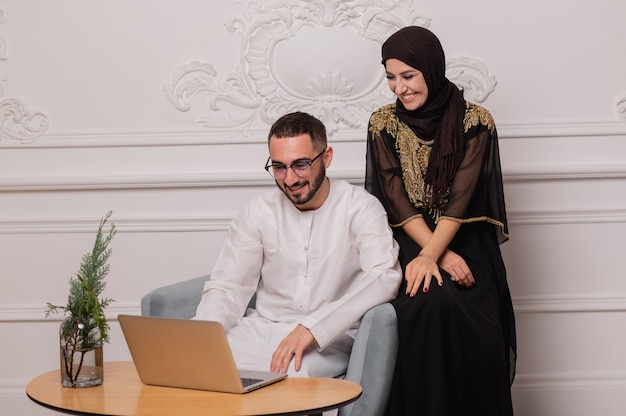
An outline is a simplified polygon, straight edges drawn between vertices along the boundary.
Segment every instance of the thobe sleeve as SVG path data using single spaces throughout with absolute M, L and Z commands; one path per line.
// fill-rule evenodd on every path
M 231 222 L 226 240 L 219 255 L 211 275 L 211 279 L 205 283 L 201 301 L 197 309 L 194 319 L 208 320 L 221 322 L 225 329 L 228 330 L 240 321 L 251 298 L 257 289 L 263 257 L 263 250 L 259 231 L 254 225 L 250 204 L 247 204 L 242 211 Z
M 356 325 L 366 312 L 373 307 L 395 298 L 402 278 L 400 267 L 398 261 L 398 247 L 389 228 L 386 212 L 377 199 L 371 197 L 366 204 L 354 211 L 350 237 L 354 241 L 345 244 L 356 244 L 359 253 L 360 271 L 355 277 L 348 290 L 344 295 L 335 301 L 327 303 L 311 314 L 301 323 L 311 331 L 317 343 L 317 347 L 322 350 L 327 346 L 338 336 Z M 331 278 L 347 278 L 344 276 L 327 276 Z

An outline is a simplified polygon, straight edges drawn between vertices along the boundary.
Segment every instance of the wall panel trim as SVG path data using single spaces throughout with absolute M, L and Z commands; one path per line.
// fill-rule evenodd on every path
M 191 232 L 226 231 L 233 216 L 214 216 L 169 218 L 143 217 L 139 218 L 121 217 L 116 216 L 115 224 L 119 232 L 128 233 L 175 232 Z M 51 218 L 41 218 L 37 219 L 22 219 L 0 220 L 0 234 L 50 234 L 93 233 L 94 223 L 97 227 L 98 219 L 86 219 L 82 220 Z
M 626 312 L 626 293 L 622 294 L 595 294 L 587 296 L 579 295 L 545 295 L 513 297 L 514 308 L 517 314 L 530 313 L 579 313 Z M 13 322 L 60 322 L 62 315 L 52 315 L 46 319 L 45 314 L 45 304 L 20 304 L 8 305 L 0 305 L 0 323 Z M 107 318 L 115 322 L 119 313 L 130 314 L 140 314 L 140 306 L 135 303 L 116 303 L 107 309 Z
M 38 140 L 27 145 L 13 141 L 0 142 L 0 148 L 13 148 L 17 149 L 32 148 L 68 148 L 169 146 L 243 144 L 264 144 L 267 139 L 268 126 L 263 129 L 252 129 L 245 135 L 241 129 L 208 128 L 143 130 L 127 131 L 123 130 L 73 131 L 48 132 Z M 596 138 L 626 135 L 626 123 L 619 120 L 613 121 L 602 120 L 574 121 L 549 120 L 523 123 L 509 122 L 497 122 L 498 134 L 501 140 L 516 139 L 539 139 L 565 137 L 591 137 Z M 366 128 L 361 131 L 344 129 L 333 134 L 329 139 L 333 143 L 364 142 L 366 135 Z
M 514 308 L 516 313 L 581 313 L 604 312 L 626 312 L 626 293 L 622 294 L 607 294 L 579 295 L 542 295 L 520 296 L 513 298 Z
M 105 189 L 188 188 L 206 187 L 207 188 L 268 186 L 274 183 L 265 172 L 203 172 L 138 175 L 134 174 L 124 175 L 117 174 L 107 175 L 84 175 L 33 177 L 0 177 L 0 191 L 10 191 L 21 192 L 68 190 L 76 191 Z M 504 169 L 503 177 L 504 183 L 566 180 L 606 180 L 626 178 L 626 164 L 600 164 L 596 165 L 529 166 L 515 169 Z M 363 170 L 329 168 L 329 177 L 348 180 L 353 183 L 362 184 L 364 180 Z
M 64 314 L 53 314 L 48 317 L 45 316 L 45 304 L 16 304 L 12 305 L 0 305 L 0 323 L 33 322 L 44 322 L 59 323 L 64 318 Z M 128 302 L 126 303 L 115 302 L 115 304 L 108 306 L 105 314 L 110 322 L 116 322 L 118 314 L 126 314 L 137 315 L 141 313 L 140 304 Z
M 544 225 L 567 224 L 587 224 L 592 223 L 596 224 L 611 223 L 626 223 L 626 207 L 623 209 L 615 209 L 601 208 L 594 210 L 584 210 L 578 209 L 542 211 L 527 211 L 507 210 L 507 218 L 510 225 Z
M 512 391 L 533 391 L 556 390 L 564 391 L 597 390 L 626 389 L 626 372 L 623 371 L 619 372 L 603 371 L 594 373 L 588 372 L 564 373 L 523 373 L 517 374 L 512 387 Z
M 130 217 L 116 216 L 115 223 L 119 231 L 125 233 L 195 232 L 220 232 L 225 231 L 236 212 L 224 215 L 189 217 Z M 626 223 L 626 208 L 618 210 L 608 209 L 600 209 L 591 211 L 574 209 L 566 211 L 561 210 L 547 211 L 507 211 L 509 225 L 528 225 L 581 224 Z M 75 219 L 63 218 L 27 218 L 8 218 L 0 219 L 0 235 L 5 234 L 19 235 L 30 234 L 59 234 L 92 233 L 95 226 L 100 218 Z

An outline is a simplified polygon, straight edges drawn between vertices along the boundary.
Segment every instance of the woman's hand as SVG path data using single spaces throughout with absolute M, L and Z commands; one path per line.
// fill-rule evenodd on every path
M 451 280 L 465 287 L 470 287 L 474 285 L 475 281 L 470 269 L 464 259 L 459 255 L 449 250 L 446 250 L 438 261 L 441 268 L 450 274 Z
M 420 285 L 424 282 L 423 290 L 426 294 L 428 292 L 433 276 L 435 277 L 440 287 L 444 284 L 436 261 L 432 258 L 424 254 L 420 254 L 407 264 L 405 271 L 405 278 L 407 282 L 407 285 L 405 294 L 414 297 L 418 290 Z
M 418 217 L 403 225 L 404 230 L 422 249 L 419 255 L 408 263 L 405 270 L 405 278 L 407 282 L 406 294 L 414 297 L 423 281 L 423 291 L 428 292 L 433 275 L 437 280 L 439 286 L 443 285 L 443 280 L 440 273 L 439 267 L 446 271 L 460 284 L 464 286 L 470 286 L 476 283 L 465 261 L 457 254 L 447 249 L 448 245 L 452 240 L 462 223 L 445 218 L 442 218 L 436 225 L 434 232 L 431 231 L 423 219 Z

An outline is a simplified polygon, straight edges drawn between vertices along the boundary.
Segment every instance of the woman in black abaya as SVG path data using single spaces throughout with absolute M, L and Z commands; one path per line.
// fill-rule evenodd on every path
M 405 279 L 393 304 L 398 316 L 399 351 L 388 411 L 390 415 L 444 416 L 448 415 L 505 416 L 513 414 L 510 388 L 515 370 L 516 348 L 514 316 L 504 265 L 499 247 L 508 237 L 496 128 L 492 116 L 485 108 L 465 101 L 461 91 L 445 77 L 445 57 L 440 42 L 432 32 L 420 27 L 407 27 L 395 33 L 382 46 L 382 59 L 390 88 L 397 97 L 396 102 L 376 110 L 370 118 L 367 145 L 366 188 L 380 199 L 386 209 L 400 248 L 400 257 Z

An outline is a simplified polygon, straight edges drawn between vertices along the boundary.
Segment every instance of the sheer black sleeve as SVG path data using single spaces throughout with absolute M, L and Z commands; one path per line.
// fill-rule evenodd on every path
M 432 214 L 435 220 L 446 218 L 464 223 L 485 222 L 493 224 L 497 230 L 498 242 L 502 243 L 508 239 L 508 234 L 501 169 L 496 128 L 490 113 L 482 107 L 471 104 L 466 111 L 465 124 L 466 145 L 464 156 L 450 185 L 444 212 Z M 414 135 L 407 126 L 398 121 L 391 106 L 385 106 L 373 113 L 368 125 L 365 186 L 368 191 L 378 197 L 385 208 L 392 226 L 400 226 L 417 216 L 426 217 L 431 215 L 421 204 L 420 199 L 415 197 L 412 201 L 407 190 L 397 143 L 399 134 L 404 138 Z M 413 159 L 407 158 L 408 163 L 413 163 Z M 415 169 L 412 165 L 404 169 Z M 422 181 L 417 187 L 424 186 Z
M 395 138 L 384 129 L 372 129 L 371 121 L 368 130 L 366 161 L 366 172 L 365 185 L 366 189 L 380 200 L 388 214 L 390 225 L 395 226 L 400 226 L 407 221 L 422 214 L 422 210 L 417 208 L 410 202 L 404 186 L 400 161 L 395 148 Z
M 485 221 L 497 226 L 498 241 L 502 243 L 508 239 L 508 230 L 505 207 L 502 178 L 496 129 L 480 124 L 468 131 L 465 154 L 451 185 L 448 201 L 440 218 L 448 218 L 468 222 Z

